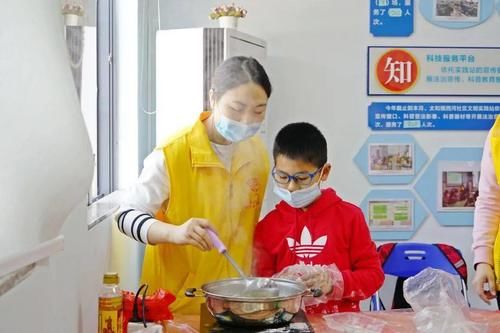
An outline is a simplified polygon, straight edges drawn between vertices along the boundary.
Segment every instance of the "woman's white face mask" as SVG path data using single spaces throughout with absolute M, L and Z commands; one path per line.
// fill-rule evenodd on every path
M 255 135 L 259 131 L 261 124 L 261 122 L 254 123 L 250 124 L 245 124 L 231 119 L 221 114 L 215 124 L 216 130 L 227 140 L 233 142 L 239 142 L 247 139 Z
M 262 87 L 252 82 L 248 82 L 227 91 L 215 101 L 214 91 L 211 94 L 212 107 L 214 112 L 214 126 L 218 133 L 227 140 L 233 142 L 237 142 L 245 140 L 255 135 L 259 130 L 264 119 L 266 110 L 268 97 Z

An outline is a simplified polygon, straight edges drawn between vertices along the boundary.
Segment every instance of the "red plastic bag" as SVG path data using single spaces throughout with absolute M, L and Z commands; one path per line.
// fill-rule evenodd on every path
M 129 322 L 155 322 L 173 319 L 173 315 L 169 309 L 169 305 L 175 301 L 176 297 L 171 293 L 161 288 L 155 291 L 152 295 L 146 296 L 147 285 L 142 285 L 136 294 L 128 291 L 123 291 L 123 327 L 126 328 Z M 145 286 L 145 289 L 142 296 L 141 291 Z M 144 297 L 145 299 L 145 307 L 144 304 Z

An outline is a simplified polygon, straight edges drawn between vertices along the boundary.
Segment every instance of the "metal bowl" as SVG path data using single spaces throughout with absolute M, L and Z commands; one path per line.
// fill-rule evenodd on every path
M 320 291 L 307 289 L 305 285 L 299 282 L 283 279 L 271 279 L 273 285 L 273 289 L 278 288 L 279 292 L 277 293 L 273 290 L 266 291 L 264 288 L 255 292 L 250 295 L 245 292 L 248 285 L 254 280 L 263 278 L 249 278 L 247 279 L 236 278 L 230 279 L 220 280 L 202 285 L 201 289 L 191 288 L 187 289 L 185 293 L 186 297 L 193 297 L 204 296 L 206 299 L 207 308 L 213 316 L 220 324 L 236 326 L 280 326 L 289 323 L 301 308 L 302 301 L 302 297 L 307 296 L 320 296 Z

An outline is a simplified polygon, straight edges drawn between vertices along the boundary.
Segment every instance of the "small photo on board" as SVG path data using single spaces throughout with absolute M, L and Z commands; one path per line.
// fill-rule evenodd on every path
M 369 144 L 368 155 L 369 160 L 368 173 L 370 175 L 410 175 L 414 174 L 414 152 L 412 144 L 399 144 L 374 143 Z
M 478 188 L 480 173 L 480 161 L 463 162 L 447 161 L 439 162 L 438 173 L 439 178 L 438 187 L 438 209 L 442 211 L 470 211 L 474 210 L 475 204 L 479 193 Z
M 434 0 L 434 19 L 442 21 L 456 21 L 460 22 L 479 21 L 480 19 L 480 0 Z
M 388 231 L 411 230 L 413 229 L 413 219 L 412 200 L 406 199 L 387 199 L 385 200 L 369 200 L 368 204 L 369 220 L 368 222 L 370 230 L 377 231 Z

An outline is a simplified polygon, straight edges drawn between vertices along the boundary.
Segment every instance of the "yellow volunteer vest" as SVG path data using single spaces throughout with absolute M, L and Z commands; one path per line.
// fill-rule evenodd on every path
M 214 226 L 230 254 L 246 273 L 250 272 L 253 235 L 255 225 L 258 221 L 269 170 L 269 163 L 265 147 L 259 138 L 254 137 L 243 142 L 235 144 L 230 172 L 226 170 L 214 151 L 209 141 L 203 121 L 210 115 L 205 111 L 192 128 L 183 131 L 158 148 L 164 152 L 170 180 L 170 196 L 156 216 L 159 220 L 177 225 L 182 224 L 192 217 L 205 218 Z M 204 252 L 192 246 L 182 246 L 170 244 L 146 245 L 142 274 L 142 283 L 148 283 L 151 292 L 161 287 L 175 294 L 178 299 L 170 306 L 173 313 L 198 314 L 203 298 L 188 298 L 184 296 L 185 289 L 192 287 L 199 288 L 205 283 L 215 280 L 239 276 L 226 259 L 215 250 Z
M 500 186 L 500 117 L 497 117 L 492 129 L 490 137 L 491 153 L 497 182 Z M 500 290 L 500 227 L 494 244 L 494 250 L 493 254 L 494 260 L 494 266 L 495 274 L 496 278 L 497 290 Z

